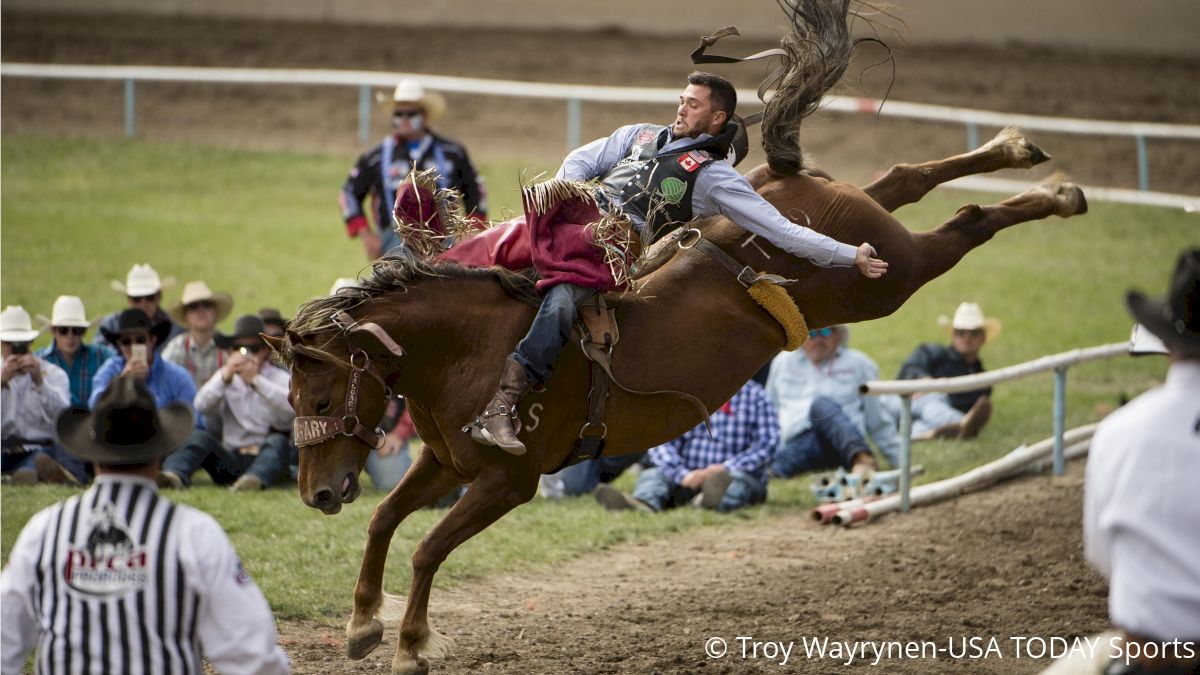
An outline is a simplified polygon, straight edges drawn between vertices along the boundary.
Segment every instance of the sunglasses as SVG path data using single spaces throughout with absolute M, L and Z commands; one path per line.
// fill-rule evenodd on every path
M 966 336 L 979 337 L 984 335 L 986 332 L 982 329 L 953 329 L 953 335 L 958 336 Z
M 820 337 L 829 337 L 833 335 L 833 328 L 821 328 L 823 329 L 811 330 L 809 332 L 809 338 Z
M 419 110 L 398 110 L 393 112 L 393 117 L 401 118 L 414 117 L 418 117 L 424 115 L 423 111 Z
M 202 300 L 185 305 L 185 311 L 191 311 L 197 309 L 216 309 L 216 303 L 212 301 Z
M 158 294 L 152 294 L 145 296 L 127 296 L 128 300 L 131 304 L 140 304 L 157 300 Z
M 130 346 L 134 344 L 147 344 L 148 340 L 148 337 L 144 335 L 140 335 L 136 336 L 119 338 L 118 344 L 122 346 Z
M 53 328 L 56 334 L 62 336 L 72 335 L 78 336 L 82 336 L 86 333 L 87 329 L 86 327 L 68 327 L 61 326 Z

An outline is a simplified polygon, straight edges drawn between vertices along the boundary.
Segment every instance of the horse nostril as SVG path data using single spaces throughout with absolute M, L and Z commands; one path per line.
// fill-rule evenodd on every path
M 327 487 L 316 492 L 313 498 L 314 507 L 323 508 L 331 504 L 335 495 L 332 490 Z

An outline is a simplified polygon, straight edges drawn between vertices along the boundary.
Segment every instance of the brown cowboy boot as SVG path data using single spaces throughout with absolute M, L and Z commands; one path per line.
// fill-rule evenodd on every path
M 496 446 L 513 455 L 524 455 L 526 448 L 516 435 L 520 427 L 517 409 L 520 402 L 529 390 L 532 384 L 522 365 L 510 355 L 506 360 L 498 390 L 484 410 L 471 425 L 470 431 L 472 439 L 485 445 Z

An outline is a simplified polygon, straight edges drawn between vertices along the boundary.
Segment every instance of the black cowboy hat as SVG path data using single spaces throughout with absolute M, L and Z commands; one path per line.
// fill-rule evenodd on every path
M 183 445 L 193 427 L 193 414 L 186 405 L 179 402 L 158 410 L 153 394 L 139 378 L 123 376 L 113 380 L 97 401 L 94 409 L 75 408 L 62 412 L 57 421 L 57 429 L 60 440 L 70 454 L 82 460 L 108 465 L 135 464 L 147 462 L 171 453 Z
M 281 313 L 277 308 L 264 307 L 259 310 L 258 315 L 264 323 L 272 323 L 286 327 L 286 326 L 290 320 L 282 317 Z
M 145 331 L 156 337 L 159 345 L 163 344 L 169 336 L 173 325 L 168 321 L 163 321 L 156 323 L 142 310 L 137 308 L 130 308 L 121 312 L 118 318 L 118 324 L 116 332 L 101 326 L 100 331 L 106 340 L 115 346 L 118 342 L 121 335 L 128 332 Z
M 263 320 L 255 315 L 248 314 L 240 317 L 236 320 L 233 333 L 229 335 L 218 333 L 213 338 L 218 347 L 225 350 L 232 349 L 235 340 L 240 338 L 253 337 L 264 343 L 260 334 L 266 330 Z
M 1126 304 L 1133 317 L 1155 335 L 1170 349 L 1189 357 L 1200 358 L 1200 249 L 1191 249 L 1183 252 L 1178 259 L 1166 298 L 1151 298 L 1139 291 L 1133 290 L 1127 291 Z

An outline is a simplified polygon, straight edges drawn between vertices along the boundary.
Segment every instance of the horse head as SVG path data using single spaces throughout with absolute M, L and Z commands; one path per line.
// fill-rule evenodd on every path
M 303 502 L 329 515 L 339 512 L 343 503 L 353 502 L 361 492 L 359 477 L 370 451 L 381 444 L 384 432 L 380 427 L 398 375 L 403 350 L 376 324 L 358 319 L 343 310 L 331 315 L 329 327 L 307 333 L 289 329 L 283 338 L 268 338 L 270 345 L 291 366 L 290 401 L 296 414 L 293 437 L 300 454 L 298 485 Z

